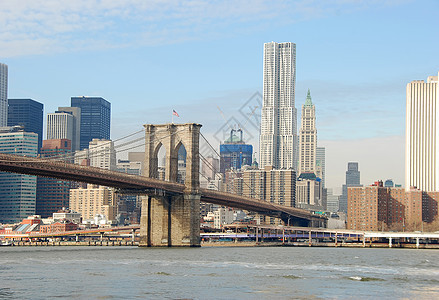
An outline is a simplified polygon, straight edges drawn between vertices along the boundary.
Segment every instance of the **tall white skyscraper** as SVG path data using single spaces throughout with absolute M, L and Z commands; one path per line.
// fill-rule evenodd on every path
M 266 166 L 272 166 L 276 169 L 293 169 L 297 170 L 297 163 L 298 157 L 297 148 L 297 111 L 295 107 L 295 89 L 296 67 L 296 45 L 290 42 L 282 43 L 271 42 L 264 44 L 263 90 L 263 105 L 261 115 L 260 150 L 260 160 L 259 165 L 262 169 Z
M 299 143 L 299 175 L 302 173 L 312 173 L 316 174 L 316 155 L 317 137 L 316 122 L 315 111 L 315 107 L 312 102 L 310 94 L 310 90 L 309 89 L 305 103 L 302 107 L 301 123 Z
M 416 80 L 407 84 L 406 95 L 406 145 L 405 168 L 405 186 L 408 191 L 413 186 L 424 191 L 439 191 L 439 152 L 439 89 L 438 80 L 439 76 L 429 76 L 426 83 L 422 80 Z
M 77 107 L 58 107 L 58 109 L 57 113 L 67 113 L 72 115 L 73 116 L 72 147 L 72 151 L 75 151 L 80 150 L 80 141 L 81 119 L 81 108 Z
M 5 64 L 0 63 L 0 127 L 4 127 L 7 126 L 8 108 L 8 92 L 7 94 L 8 86 L 8 66 Z
M 68 139 L 73 142 L 73 129 L 74 127 L 73 122 L 73 118 L 74 118 L 71 114 L 62 112 L 57 112 L 53 113 L 49 113 L 47 116 L 47 140 L 58 139 Z

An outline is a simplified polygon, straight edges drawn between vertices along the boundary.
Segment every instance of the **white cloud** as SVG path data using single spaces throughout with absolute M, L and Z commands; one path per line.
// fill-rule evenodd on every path
M 28 0 L 5 0 L 1 2 L 0 17 L 0 56 L 7 57 L 35 54 L 53 53 L 86 49 L 94 49 L 98 46 L 105 47 L 109 45 L 122 46 L 167 44 L 196 39 L 210 38 L 223 34 L 232 34 L 240 31 L 255 30 L 265 23 L 274 22 L 281 24 L 286 24 L 312 18 L 319 18 L 329 15 L 367 8 L 376 5 L 383 5 L 382 1 L 328 1 L 324 2 L 303 0 L 290 2 L 258 0 L 224 1 L 201 1 L 197 0 L 185 1 L 170 0 L 154 1 L 130 0 L 123 1 L 115 0 L 82 0 L 68 1 L 46 0 L 42 1 Z M 93 40 L 90 44 L 80 43 L 84 40 Z

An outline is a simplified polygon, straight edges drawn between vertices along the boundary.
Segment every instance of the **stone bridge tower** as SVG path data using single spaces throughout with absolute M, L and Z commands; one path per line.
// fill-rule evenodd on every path
M 171 194 L 164 192 L 160 192 L 144 197 L 142 203 L 140 237 L 141 235 L 140 246 L 154 247 L 159 246 L 200 246 L 200 213 L 199 174 L 199 139 L 201 124 L 188 123 L 184 124 L 144 125 L 146 138 L 143 176 L 154 178 L 158 178 L 158 154 L 161 147 L 166 150 L 165 165 L 165 181 L 177 182 L 178 168 L 178 149 L 183 145 L 186 150 L 186 163 L 185 190 L 183 194 Z

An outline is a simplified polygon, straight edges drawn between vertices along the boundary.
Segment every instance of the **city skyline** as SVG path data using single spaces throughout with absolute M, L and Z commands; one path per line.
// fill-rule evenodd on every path
M 177 7 L 168 2 L 147 8 L 134 0 L 125 5 L 125 16 L 118 12 L 121 4 L 114 2 L 106 7 L 95 3 L 86 6 L 80 1 L 59 7 L 55 4 L 24 1 L 19 4 L 8 0 L 0 14 L 6 25 L 0 31 L 3 37 L 0 53 L 0 61 L 9 66 L 9 98 L 31 98 L 45 104 L 45 114 L 56 111 L 57 106 L 68 106 L 70 97 L 80 95 L 101 96 L 113 104 L 112 139 L 140 129 L 143 123 L 170 123 L 172 108 L 179 112 L 181 122 L 197 122 L 203 124 L 203 133 L 215 133 L 224 123 L 215 106 L 220 106 L 227 118 L 234 116 L 241 106 L 257 91 L 262 92 L 262 56 L 263 44 L 271 41 L 296 43 L 297 47 L 297 80 L 296 85 L 297 105 L 301 105 L 309 87 L 313 92 L 319 127 L 319 145 L 326 148 L 327 187 L 339 188 L 343 182 L 346 162 L 359 161 L 364 185 L 379 179 L 393 178 L 396 183 L 404 183 L 405 85 L 413 80 L 436 74 L 439 66 L 434 54 L 439 42 L 426 34 L 428 28 L 436 28 L 438 21 L 435 15 L 437 3 L 432 1 L 421 4 L 413 2 L 327 2 L 323 4 L 301 1 L 284 5 L 261 1 L 250 5 L 242 0 L 235 3 L 233 13 L 228 8 L 230 4 L 204 3 L 187 14 L 183 13 L 191 3 Z

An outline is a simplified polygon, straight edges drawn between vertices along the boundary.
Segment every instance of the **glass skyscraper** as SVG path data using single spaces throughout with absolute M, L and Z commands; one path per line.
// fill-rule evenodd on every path
M 102 97 L 87 97 L 83 96 L 81 97 L 71 97 L 71 107 L 77 107 L 81 108 L 80 127 L 80 149 L 88 149 L 90 141 L 94 139 L 110 139 L 111 106 L 111 104 Z
M 38 150 L 39 152 L 42 146 L 43 128 L 43 113 L 44 105 L 32 99 L 8 99 L 8 126 L 23 126 L 24 132 L 32 132 L 38 134 Z
M 295 107 L 295 89 L 296 67 L 296 45 L 290 42 L 282 43 L 271 42 L 264 44 L 263 90 L 263 105 L 261 115 L 260 148 L 260 167 L 271 166 L 277 169 L 293 169 L 297 170 L 298 157 L 297 120 L 297 111 Z
M 34 215 L 36 207 L 36 176 L 4 172 L 0 172 L 0 223 L 16 223 L 30 215 Z M 20 131 L 16 128 L 11 128 L 3 127 L 0 132 L 0 152 L 4 153 L 27 156 L 33 157 L 37 156 L 38 135 L 35 133 Z

